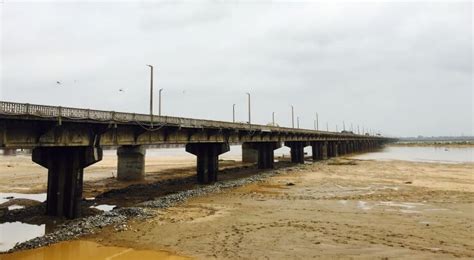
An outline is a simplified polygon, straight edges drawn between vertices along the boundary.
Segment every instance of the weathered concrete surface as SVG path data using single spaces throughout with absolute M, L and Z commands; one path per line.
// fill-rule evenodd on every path
M 117 169 L 117 179 L 125 181 L 136 180 L 140 180 L 144 179 L 145 175 L 145 159 L 146 149 L 142 146 L 122 146 L 117 149 L 118 162 Z
M 228 143 L 192 143 L 186 145 L 186 151 L 197 156 L 197 179 L 199 183 L 206 184 L 216 182 L 218 179 L 218 156 L 223 153 L 228 152 L 230 148 Z
M 102 149 L 95 147 L 40 147 L 33 150 L 32 158 L 34 162 L 48 169 L 47 203 L 46 212 L 49 215 L 70 218 L 75 218 L 81 215 L 81 209 L 80 204 L 82 199 L 83 183 L 83 169 L 101 160 L 102 158 Z

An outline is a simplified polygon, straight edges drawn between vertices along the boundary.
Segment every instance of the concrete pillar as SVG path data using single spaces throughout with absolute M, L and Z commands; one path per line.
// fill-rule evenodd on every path
M 321 155 L 323 160 L 327 160 L 328 158 L 328 148 L 329 146 L 327 141 L 323 141 L 325 142 L 322 142 L 321 149 Z
M 333 157 L 337 157 L 339 154 L 337 141 L 332 141 L 330 142 L 329 143 L 328 157 L 330 158 Z
M 243 143 L 242 146 L 242 162 L 247 163 L 257 163 L 258 161 L 258 152 L 252 145 L 252 143 Z
M 145 159 L 146 149 L 142 146 L 133 146 L 120 146 L 117 150 L 118 161 L 117 170 L 117 179 L 124 181 L 139 180 L 143 180 L 145 176 Z
M 327 159 L 327 147 L 326 143 L 328 142 L 311 142 L 312 150 L 312 156 L 314 161 Z
M 81 216 L 81 207 L 83 184 L 83 169 L 101 160 L 102 158 L 102 148 L 90 147 L 78 146 L 80 147 L 39 147 L 34 149 L 32 155 L 32 160 L 36 163 L 48 169 L 48 177 L 46 211 L 46 215 L 70 218 L 75 218 Z
M 244 143 L 243 146 L 245 145 L 246 146 L 248 150 L 253 150 L 256 152 L 257 156 L 256 160 L 258 164 L 258 168 L 261 169 L 272 169 L 274 166 L 274 150 L 279 148 L 281 147 L 281 143 L 277 142 L 254 142 L 250 143 Z
M 3 151 L 3 155 L 6 156 L 16 156 L 16 153 L 17 149 L 15 148 L 4 148 Z
M 228 143 L 190 143 L 186 145 L 186 151 L 197 156 L 197 179 L 199 183 L 207 184 L 217 181 L 218 169 L 218 156 L 223 153 L 228 152 L 230 148 Z
M 297 141 L 292 141 L 290 142 L 285 142 L 285 146 L 290 147 L 291 151 L 291 162 L 294 163 L 299 163 L 303 164 L 304 162 L 304 148 L 306 145 L 306 143 L 305 142 Z

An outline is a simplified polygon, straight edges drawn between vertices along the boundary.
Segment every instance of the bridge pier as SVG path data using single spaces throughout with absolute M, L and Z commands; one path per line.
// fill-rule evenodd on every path
M 290 147 L 291 151 L 290 150 L 291 156 L 291 162 L 294 163 L 298 163 L 303 164 L 304 162 L 304 147 L 306 146 L 306 142 L 302 141 L 288 141 L 290 142 L 285 142 L 285 146 Z
M 247 163 L 257 163 L 258 161 L 258 150 L 256 150 L 252 144 L 254 143 L 243 143 L 242 146 L 242 162 Z
M 257 154 L 256 159 L 258 166 L 259 169 L 270 169 L 274 168 L 274 150 L 275 150 L 281 147 L 281 143 L 277 142 L 254 142 L 252 143 L 244 143 L 243 146 L 245 145 L 247 150 L 253 150 Z
M 328 158 L 337 157 L 338 155 L 338 145 L 336 141 L 331 141 L 329 142 L 328 143 Z
M 118 161 L 117 172 L 117 179 L 125 181 L 138 180 L 143 180 L 145 176 L 145 159 L 146 149 L 142 146 L 125 145 L 127 146 L 120 146 L 117 150 Z
M 81 206 L 83 186 L 83 169 L 101 160 L 102 158 L 102 149 L 95 147 L 77 146 L 79 147 L 40 147 L 34 148 L 32 155 L 32 160 L 36 163 L 48 169 L 47 201 L 46 202 L 46 214 L 52 216 L 64 217 L 72 219 L 81 216 Z
M 197 156 L 197 179 L 199 183 L 205 184 L 212 183 L 217 181 L 218 167 L 218 156 L 230 150 L 229 143 L 190 143 L 186 145 L 186 151 Z
M 4 148 L 3 151 L 3 155 L 6 156 L 16 156 L 17 152 L 17 149 L 13 148 Z
M 327 142 L 311 142 L 312 150 L 312 155 L 313 161 L 322 160 L 328 159 L 327 158 L 328 154 L 327 153 Z

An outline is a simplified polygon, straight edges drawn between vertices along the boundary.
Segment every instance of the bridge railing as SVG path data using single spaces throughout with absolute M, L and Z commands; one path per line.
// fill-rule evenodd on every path
M 151 121 L 151 115 L 108 111 L 94 110 L 78 108 L 50 106 L 44 105 L 29 104 L 0 101 L 0 114 L 22 116 L 20 115 L 33 116 L 47 118 L 66 118 L 76 120 L 87 120 L 111 122 L 136 123 L 148 126 Z M 343 135 L 364 137 L 366 136 L 331 132 L 326 132 L 303 129 L 298 129 L 275 126 L 261 125 L 250 125 L 246 123 L 236 123 L 219 121 L 163 116 L 153 115 L 153 121 L 156 126 L 173 125 L 184 127 L 191 127 L 196 128 L 207 127 L 237 129 L 256 130 L 266 132 L 276 132 L 281 131 L 314 134 L 323 134 L 326 136 L 330 135 L 339 136 Z

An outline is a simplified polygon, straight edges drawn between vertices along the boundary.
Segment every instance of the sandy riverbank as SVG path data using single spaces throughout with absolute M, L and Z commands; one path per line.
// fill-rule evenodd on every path
M 165 250 L 200 259 L 216 258 L 221 259 L 304 259 L 316 257 L 331 258 L 347 257 L 364 258 L 405 258 L 444 259 L 454 257 L 474 258 L 473 226 L 474 214 L 474 164 L 445 164 L 396 161 L 349 161 L 340 159 L 278 170 L 280 174 L 260 182 L 192 199 L 181 205 L 157 211 L 158 215 L 145 221 L 131 221 L 125 231 L 119 232 L 112 226 L 84 239 L 108 245 L 154 250 Z M 1 191 L 45 191 L 46 172 L 24 158 L 16 156 L 1 164 L 13 164 L 2 171 Z M 144 184 L 164 179 L 194 175 L 194 157 L 147 159 L 147 177 Z M 86 195 L 94 196 L 112 188 L 122 188 L 131 183 L 118 183 L 111 176 L 116 164 L 115 158 L 111 156 L 86 171 Z M 221 175 L 223 179 L 255 174 L 256 170 L 243 169 L 244 173 L 230 172 Z M 234 166 L 239 164 L 228 160 L 222 165 Z M 108 198 L 112 201 L 123 199 L 119 196 Z
M 306 259 L 315 257 L 408 258 L 426 259 L 459 257 L 474 258 L 473 222 L 474 218 L 473 196 L 474 189 L 473 164 L 435 164 L 429 163 L 357 161 L 355 165 L 329 165 L 325 163 L 304 166 L 259 183 L 249 185 L 220 193 L 192 199 L 182 205 L 164 210 L 155 218 L 142 222 L 130 222 L 128 231 L 118 233 L 111 227 L 87 239 L 102 243 L 144 249 L 165 249 L 201 259 L 217 258 L 222 259 Z

